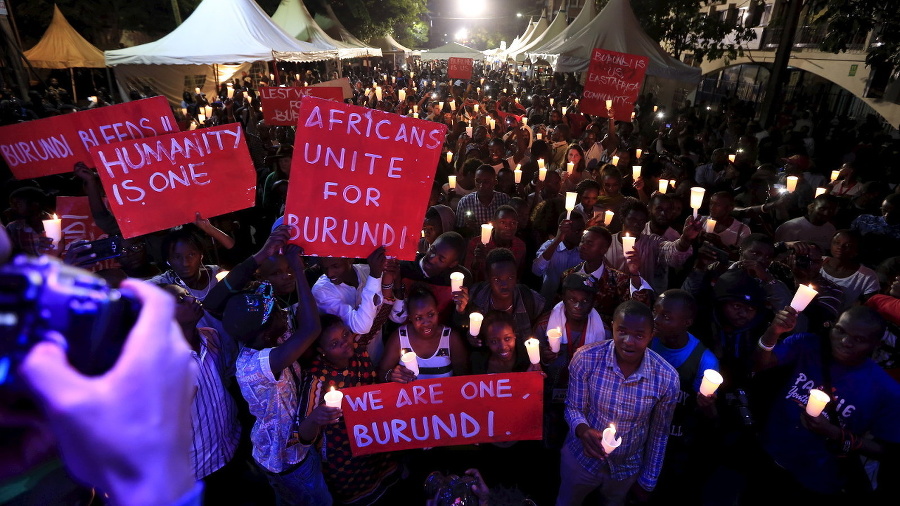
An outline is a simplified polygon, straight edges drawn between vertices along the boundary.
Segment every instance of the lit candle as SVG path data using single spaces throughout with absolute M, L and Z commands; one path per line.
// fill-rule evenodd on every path
M 549 101 L 551 108 L 554 104 L 554 98 L 551 97 L 549 100 Z
M 806 413 L 813 417 L 818 417 L 830 400 L 830 397 L 823 391 L 816 389 L 811 389 L 809 392 L 809 396 L 806 408 Z
M 539 170 L 538 177 L 539 181 L 544 181 L 546 177 L 547 173 L 547 168 L 541 167 Z
M 436 81 L 434 80 L 432 80 L 431 84 L 433 88 L 436 87 Z
M 723 382 L 723 378 L 720 373 L 713 369 L 705 369 L 700 388 L 700 394 L 708 397 L 713 395 L 717 389 Z
M 538 168 L 541 169 L 545 168 L 545 161 L 543 158 L 539 158 L 537 162 L 538 164 Z
M 200 123 L 204 123 L 206 120 L 206 115 L 202 113 L 198 113 L 197 118 L 198 122 Z
M 337 390 L 332 386 L 330 391 L 324 395 L 324 399 L 326 406 L 333 408 L 341 408 L 342 402 L 344 395 L 341 391 Z
M 220 270 L 215 276 L 217 280 L 217 281 L 221 281 L 228 275 L 230 271 L 224 270 Z
M 798 181 L 799 178 L 796 176 L 788 176 L 786 179 L 786 189 L 790 192 L 795 192 Z
M 642 149 L 640 148 L 636 148 L 635 152 L 636 154 L 636 158 L 639 159 L 641 158 L 642 154 Z
M 204 108 L 206 116 L 208 118 L 212 116 L 213 112 L 213 110 L 211 106 L 205 106 Z
M 478 113 L 479 111 L 479 104 L 475 103 L 473 107 L 475 113 Z
M 623 256 L 627 259 L 629 252 L 633 251 L 636 238 L 631 236 L 627 233 L 622 237 L 623 251 Z
M 402 355 L 401 360 L 402 365 L 412 372 L 417 376 L 419 375 L 419 366 L 417 360 L 418 358 L 415 352 L 407 352 Z
M 567 113 L 567 108 L 568 107 L 564 106 L 561 108 L 561 112 L 564 117 Z
M 707 233 L 714 233 L 717 221 L 715 219 L 709 218 L 706 221 L 706 225 L 705 229 Z
M 632 169 L 633 169 L 633 180 L 638 180 L 636 179 L 640 178 L 641 172 L 641 166 L 639 165 L 634 165 Z
M 227 87 L 226 91 L 228 99 L 232 99 L 234 94 L 233 83 L 229 83 L 225 86 Z
M 612 158 L 612 165 L 617 166 L 619 161 L 619 156 L 615 155 Z
M 514 99 L 517 104 L 521 103 L 520 102 L 519 98 L 518 97 L 514 97 L 516 98 Z
M 529 339 L 525 340 L 524 344 L 526 348 L 531 364 L 536 364 L 540 363 L 539 341 L 533 337 Z
M 833 170 L 831 173 L 831 177 L 830 181 L 833 182 L 837 180 L 839 176 L 840 172 L 839 170 Z
M 658 106 L 654 105 L 653 107 L 653 111 L 654 113 L 658 111 Z
M 508 93 L 508 88 L 504 88 L 503 91 L 504 94 Z
M 804 311 L 809 304 L 816 296 L 818 292 L 813 289 L 811 285 L 806 285 L 800 284 L 790 304 L 790 306 L 798 312 L 798 313 Z
M 548 341 L 550 348 L 553 353 L 558 353 L 560 350 L 560 346 L 562 333 L 560 328 L 555 328 L 553 329 L 548 329 L 547 332 Z
M 456 292 L 460 291 L 464 281 L 464 274 L 460 272 L 453 272 L 450 274 L 451 286 L 451 292 Z
M 455 100 L 451 100 L 449 103 L 449 104 L 451 111 L 455 111 L 456 109 L 456 107 Z
M 446 154 L 446 162 L 448 163 L 452 163 L 453 155 L 453 153 L 449 151 Z
M 419 117 L 419 116 L 417 112 L 413 112 L 412 115 L 413 118 L 418 119 Z
M 611 110 L 612 108 L 612 100 L 609 99 L 605 100 L 606 109 Z
M 471 138 L 473 133 L 473 127 L 470 126 L 465 128 L 466 132 L 466 135 Z
M 495 118 L 491 117 L 488 117 L 489 121 L 491 130 L 495 130 L 496 126 L 496 122 Z
M 521 183 L 522 174 L 521 165 L 519 164 L 513 172 L 514 172 L 514 181 L 517 185 Z
M 382 100 L 382 89 L 380 86 L 376 86 L 375 89 L 375 94 L 377 102 Z
M 481 79 L 480 77 L 480 84 L 482 84 L 483 85 L 485 80 L 486 79 L 482 77 Z
M 523 116 L 521 119 L 522 123 L 523 126 L 527 126 L 528 122 L 528 118 Z
M 614 424 L 609 424 L 611 425 L 602 432 L 602 444 L 604 451 L 607 455 L 611 454 L 614 450 L 620 446 L 622 441 L 621 437 L 616 438 L 616 430 Z
M 405 102 L 406 100 L 406 93 L 405 89 L 400 89 L 398 92 L 398 97 L 400 102 Z
M 52 218 L 48 220 L 42 220 L 45 236 L 52 239 L 54 248 L 59 248 L 62 236 L 61 227 L 61 221 L 56 214 L 53 214 Z
M 199 94 L 198 95 L 201 93 L 201 89 L 200 87 L 196 87 L 195 90 L 195 94 Z
M 481 240 L 482 244 L 486 245 L 490 242 L 493 229 L 493 225 L 489 223 L 481 224 Z
M 605 210 L 604 221 L 604 225 L 608 227 L 611 223 L 615 214 L 613 211 L 607 210 L 606 212 Z
M 666 193 L 668 188 L 669 182 L 667 179 L 660 179 L 658 183 L 658 189 L 659 193 L 663 193 L 664 194 Z
M 575 207 L 577 202 L 577 192 L 566 192 L 565 203 L 565 208 L 568 212 L 567 219 L 571 219 L 571 214 Z
M 439 104 L 439 110 L 443 110 L 444 106 L 444 102 L 443 101 L 439 101 L 438 106 Z
M 455 175 L 452 175 L 448 176 L 448 185 L 451 190 L 455 189 L 457 181 L 457 176 Z
M 823 187 L 817 187 L 815 193 L 814 197 L 817 197 L 821 195 L 826 193 L 827 189 Z
M 469 314 L 469 334 L 474 337 L 479 335 L 484 316 L 480 313 L 474 312 Z
M 631 114 L 631 118 L 632 122 L 636 119 L 636 113 L 633 111 Z
M 732 154 L 728 155 L 729 162 L 733 164 L 734 163 L 736 159 L 736 155 L 735 154 Z
M 567 162 L 567 173 L 570 175 L 572 175 L 574 171 L 574 163 L 572 162 Z
M 418 105 L 413 105 L 413 112 L 418 113 Z
M 690 206 L 693 210 L 693 215 L 695 219 L 698 214 L 698 210 L 702 205 L 705 192 L 705 188 L 701 187 L 692 187 L 690 191 Z
M 542 140 L 542 135 L 541 133 L 537 133 L 536 136 L 536 140 Z

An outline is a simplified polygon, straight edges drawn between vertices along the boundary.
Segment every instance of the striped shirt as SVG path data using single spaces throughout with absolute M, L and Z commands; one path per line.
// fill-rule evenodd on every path
M 497 209 L 501 206 L 509 203 L 510 197 L 504 193 L 494 191 L 491 202 L 485 206 L 479 199 L 476 191 L 465 196 L 458 202 L 456 212 L 457 228 L 467 227 L 467 213 L 471 212 L 477 226 L 490 222 L 494 217 Z
M 195 392 L 191 407 L 192 443 L 190 452 L 196 479 L 201 479 L 226 465 L 232 458 L 240 440 L 241 427 L 238 421 L 236 403 L 225 387 L 223 378 L 228 369 L 227 358 L 220 345 L 219 335 L 213 328 L 198 328 L 200 339 L 200 352 L 190 352 L 198 367 L 198 373 L 195 379 Z
M 582 442 L 575 435 L 575 429 L 582 423 L 600 431 L 615 423 L 617 437 L 622 437 L 622 443 L 607 459 L 613 480 L 623 480 L 638 473 L 637 483 L 646 490 L 653 490 L 663 464 L 669 428 L 680 389 L 677 371 L 661 357 L 648 348 L 638 369 L 626 379 L 616 362 L 613 339 L 581 347 L 575 354 L 569 366 L 569 386 L 567 395 L 565 416 L 570 428 L 566 443 L 571 452 L 585 469 L 599 475 L 603 462 L 585 455 Z

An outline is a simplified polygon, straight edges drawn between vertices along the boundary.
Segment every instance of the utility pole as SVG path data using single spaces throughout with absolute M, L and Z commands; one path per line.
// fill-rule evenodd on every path
M 783 83 L 787 75 L 787 68 L 791 54 L 801 12 L 805 2 L 801 0 L 785 0 L 788 4 L 782 26 L 782 32 L 771 69 L 770 77 L 767 84 L 765 98 L 760 111 L 760 124 L 765 128 L 772 122 L 777 111 L 777 106 L 781 103 L 783 91 Z

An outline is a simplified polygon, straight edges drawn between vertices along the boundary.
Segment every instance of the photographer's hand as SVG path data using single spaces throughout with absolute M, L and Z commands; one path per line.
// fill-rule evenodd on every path
M 45 411 L 63 459 L 73 476 L 108 493 L 115 504 L 135 506 L 173 504 L 193 489 L 195 482 L 189 456 L 191 440 L 190 405 L 196 369 L 185 338 L 174 320 L 174 299 L 160 289 L 144 282 L 128 279 L 122 286 L 134 292 L 142 304 L 141 312 L 123 347 L 121 355 L 113 368 L 102 376 L 86 377 L 71 367 L 61 346 L 50 342 L 36 344 L 26 357 L 19 370 Z M 59 341 L 64 337 L 57 334 L 50 339 Z

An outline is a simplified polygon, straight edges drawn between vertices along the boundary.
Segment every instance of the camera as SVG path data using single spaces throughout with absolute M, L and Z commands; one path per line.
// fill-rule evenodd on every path
M 47 331 L 56 331 L 66 338 L 67 357 L 71 365 L 85 375 L 93 376 L 103 374 L 113 366 L 118 358 L 123 344 L 140 311 L 140 302 L 129 291 L 109 288 L 103 279 L 87 271 L 64 264 L 57 259 L 45 256 L 35 258 L 22 255 L 0 267 L 0 388 L 19 390 L 19 383 L 14 372 L 33 346 L 43 340 Z

